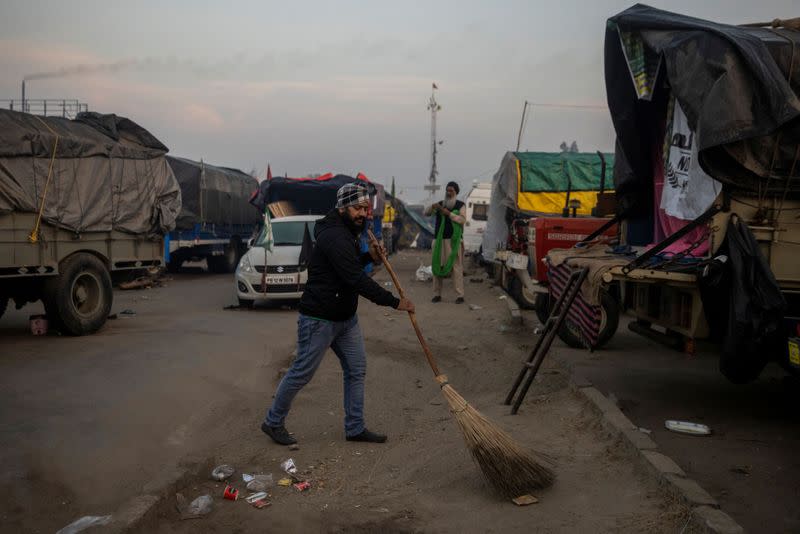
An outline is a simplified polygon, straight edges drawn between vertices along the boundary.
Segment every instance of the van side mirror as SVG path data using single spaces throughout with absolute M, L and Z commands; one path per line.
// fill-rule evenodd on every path
M 249 238 L 247 241 L 247 248 L 252 248 L 253 244 L 254 244 L 254 240 L 253 238 Z

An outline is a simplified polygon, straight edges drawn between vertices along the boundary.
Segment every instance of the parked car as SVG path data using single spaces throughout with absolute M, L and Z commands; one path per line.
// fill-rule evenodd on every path
M 306 243 L 306 247 L 313 243 L 315 222 L 323 215 L 304 215 L 273 218 L 269 225 L 265 225 L 246 253 L 242 257 L 236 269 L 235 278 L 237 295 L 240 306 L 253 307 L 256 302 L 265 302 L 279 300 L 293 300 L 301 298 L 308 277 L 306 267 L 301 260 L 307 228 L 310 243 Z M 269 251 L 267 245 L 270 226 L 272 230 L 272 247 Z

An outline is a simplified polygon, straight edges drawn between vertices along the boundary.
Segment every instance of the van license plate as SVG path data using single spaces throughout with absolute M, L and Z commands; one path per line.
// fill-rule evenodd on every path
M 266 280 L 268 284 L 293 284 L 298 282 L 297 275 L 267 275 Z

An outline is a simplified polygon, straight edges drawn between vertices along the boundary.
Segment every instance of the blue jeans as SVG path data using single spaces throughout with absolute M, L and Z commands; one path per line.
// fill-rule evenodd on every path
M 332 348 L 339 359 L 343 372 L 344 384 L 345 436 L 353 436 L 361 433 L 365 428 L 363 411 L 364 407 L 364 382 L 366 371 L 366 354 L 357 315 L 345 321 L 331 322 L 316 319 L 300 314 L 298 320 L 298 331 L 297 354 L 290 368 L 279 384 L 272 403 L 265 420 L 266 424 L 273 427 L 282 426 L 289 412 L 294 397 L 311 379 L 318 368 L 328 348 Z

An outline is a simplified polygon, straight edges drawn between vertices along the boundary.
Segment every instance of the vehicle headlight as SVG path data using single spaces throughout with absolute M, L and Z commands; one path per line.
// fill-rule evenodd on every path
M 238 266 L 238 270 L 247 273 L 252 273 L 254 269 L 251 262 L 249 258 L 249 254 L 245 254 L 241 259 Z

